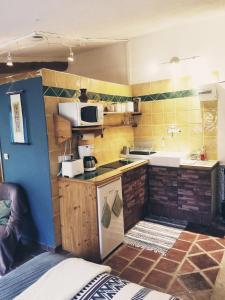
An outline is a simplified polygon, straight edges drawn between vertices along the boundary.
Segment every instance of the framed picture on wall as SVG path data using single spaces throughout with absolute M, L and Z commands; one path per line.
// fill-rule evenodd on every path
M 11 135 L 11 142 L 14 143 L 19 143 L 21 144 L 28 143 L 27 130 L 25 117 L 23 113 L 23 110 L 21 100 L 21 96 L 20 92 L 15 94 L 11 94 L 10 97 L 10 109 L 11 107 L 10 115 Z

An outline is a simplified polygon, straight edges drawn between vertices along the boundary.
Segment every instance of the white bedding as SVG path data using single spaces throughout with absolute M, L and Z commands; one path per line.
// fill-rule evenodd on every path
M 124 300 L 129 299 L 142 300 L 175 300 L 175 298 L 167 294 L 154 291 L 144 288 L 139 285 L 132 283 L 115 276 L 110 275 L 111 268 L 107 266 L 95 264 L 78 258 L 70 258 L 63 261 L 51 269 L 32 285 L 14 299 L 15 300 L 82 300 L 103 299 Z
M 105 272 L 109 273 L 111 270 L 111 268 L 107 266 L 95 264 L 84 260 L 79 258 L 70 258 L 65 260 L 58 264 L 47 272 L 38 280 L 21 294 L 14 298 L 16 300 L 70 300 L 87 284 L 95 277 L 100 274 Z

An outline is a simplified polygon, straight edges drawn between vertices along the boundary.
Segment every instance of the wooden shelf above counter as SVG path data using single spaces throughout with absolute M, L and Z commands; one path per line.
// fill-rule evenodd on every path
M 104 115 L 114 115 L 118 114 L 120 115 L 127 114 L 136 115 L 140 115 L 143 113 L 139 112 L 104 112 Z
M 89 126 L 91 127 L 72 127 L 72 132 L 77 133 L 77 134 L 82 136 L 84 134 L 88 133 L 92 133 L 96 136 L 100 136 L 99 135 L 103 136 L 104 126 L 99 126 L 93 127 Z
M 107 129 L 112 128 L 133 127 L 137 127 L 137 123 L 135 122 L 130 123 L 132 124 L 118 124 L 97 126 L 81 127 L 73 127 L 71 126 L 71 122 L 67 119 L 55 113 L 54 118 L 56 143 L 61 144 L 67 141 L 68 140 L 72 139 L 72 133 L 75 133 L 81 136 L 84 134 L 88 133 L 92 133 L 96 136 L 102 135 L 101 136 L 103 137 L 104 130 Z M 142 114 L 137 112 L 131 113 L 125 113 L 109 112 L 105 112 L 104 115 L 117 115 L 115 114 L 121 115 L 128 114 L 132 116 L 140 115 Z

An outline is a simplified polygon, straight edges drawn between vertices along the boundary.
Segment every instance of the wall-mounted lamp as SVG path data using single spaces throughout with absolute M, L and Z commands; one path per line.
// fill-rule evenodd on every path
M 10 51 L 7 56 L 7 58 L 6 65 L 10 67 L 14 66 L 13 65 L 12 57 L 11 56 Z
M 74 54 L 72 50 L 72 48 L 70 48 L 70 52 L 68 58 L 67 57 L 68 62 L 73 62 L 74 60 Z

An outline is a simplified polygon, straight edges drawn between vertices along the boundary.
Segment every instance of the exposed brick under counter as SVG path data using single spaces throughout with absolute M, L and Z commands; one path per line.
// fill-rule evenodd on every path
M 124 225 L 125 232 L 136 224 L 140 220 L 142 219 L 144 215 L 146 202 L 147 198 L 147 164 L 128 171 L 123 173 L 122 176 L 123 201 Z
M 215 215 L 216 211 L 216 181 L 217 167 L 205 170 L 182 168 L 161 167 L 155 166 L 149 166 L 148 169 L 149 193 L 148 204 L 148 214 L 150 214 L 189 221 L 190 222 L 202 224 L 209 224 Z

